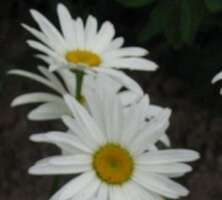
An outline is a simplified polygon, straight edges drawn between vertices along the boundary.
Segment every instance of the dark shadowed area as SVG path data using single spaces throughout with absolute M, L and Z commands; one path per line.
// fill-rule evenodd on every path
M 221 83 L 211 85 L 211 78 L 222 69 L 222 0 L 109 0 L 75 0 L 62 1 L 72 12 L 73 17 L 80 16 L 85 19 L 89 13 L 95 15 L 99 21 L 109 20 L 113 22 L 116 28 L 116 34 L 124 36 L 126 40 L 126 45 L 139 45 L 147 48 L 150 52 L 149 58 L 160 66 L 157 72 L 126 72 L 136 80 L 150 96 L 152 103 L 166 107 L 170 107 L 173 111 L 168 131 L 173 147 L 195 149 L 201 153 L 201 159 L 193 164 L 194 171 L 180 181 L 186 185 L 191 191 L 190 195 L 183 199 L 190 200 L 222 200 L 222 98 L 219 94 Z M 49 176 L 29 176 L 27 170 L 35 161 L 46 156 L 51 155 L 58 151 L 54 146 L 43 144 L 34 144 L 29 141 L 29 134 L 50 130 L 63 129 L 63 125 L 55 121 L 41 123 L 28 121 L 26 115 L 32 106 L 24 106 L 16 108 L 10 108 L 10 103 L 14 97 L 29 91 L 40 91 L 44 88 L 39 84 L 20 77 L 9 76 L 6 74 L 9 69 L 18 68 L 37 72 L 36 65 L 41 62 L 33 57 L 34 51 L 29 48 L 25 42 L 31 35 L 21 28 L 20 23 L 24 22 L 32 26 L 36 26 L 29 13 L 31 7 L 39 10 L 58 26 L 56 11 L 57 0 L 9 0 L 0 2 L 0 107 L 0 200 L 41 200 L 48 199 L 52 186 L 53 178 Z M 64 180 L 71 177 L 60 178 L 61 186 Z

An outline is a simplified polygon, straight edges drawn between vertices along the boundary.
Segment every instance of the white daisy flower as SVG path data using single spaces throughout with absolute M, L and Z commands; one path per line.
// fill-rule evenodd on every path
M 89 71 L 106 71 L 112 73 L 112 69 L 123 69 L 140 70 L 151 71 L 156 69 L 157 65 L 143 57 L 148 54 L 148 51 L 140 47 L 122 47 L 124 40 L 121 36 L 114 39 L 115 34 L 115 30 L 111 22 L 107 21 L 102 24 L 100 29 L 98 29 L 98 23 L 95 17 L 91 16 L 91 15 L 87 18 L 85 26 L 81 18 L 73 19 L 66 7 L 59 3 L 57 10 L 62 33 L 59 32 L 42 14 L 35 10 L 31 10 L 31 14 L 32 16 L 39 26 L 40 31 L 24 24 L 22 26 L 38 39 L 38 41 L 28 40 L 27 43 L 33 48 L 41 52 L 42 54 L 37 56 L 49 64 L 51 70 L 66 67 L 73 69 L 77 69 Z
M 218 72 L 220 73 L 216 74 L 212 80 L 212 84 L 213 84 L 221 80 L 222 80 L 222 72 Z M 220 94 L 222 95 L 222 87 L 220 90 Z
M 76 199 L 87 200 L 96 197 L 105 200 L 115 200 L 126 199 L 133 200 L 137 199 L 142 200 L 162 200 L 162 196 L 173 199 L 188 195 L 188 190 L 169 178 L 190 172 L 193 169 L 188 165 L 184 163 L 195 160 L 199 158 L 199 154 L 193 150 L 176 149 L 153 151 L 151 147 L 162 136 L 164 127 L 170 113 L 168 109 L 164 110 L 142 130 L 139 121 L 146 115 L 144 109 L 146 102 L 143 98 L 140 102 L 132 107 L 131 112 L 125 115 L 125 110 L 120 101 L 119 96 L 109 91 L 96 91 L 88 91 L 85 97 L 90 110 L 90 114 L 71 96 L 65 94 L 65 100 L 74 117 L 64 116 L 63 121 L 70 130 L 69 134 L 61 132 L 50 132 L 42 134 L 36 134 L 31 136 L 31 140 L 37 142 L 47 142 L 55 144 L 63 150 L 61 155 L 49 157 L 39 161 L 29 169 L 29 174 L 39 175 L 80 174 L 79 176 L 71 180 L 54 195 L 50 200 L 67 200 Z M 92 94 L 97 92 L 97 96 Z

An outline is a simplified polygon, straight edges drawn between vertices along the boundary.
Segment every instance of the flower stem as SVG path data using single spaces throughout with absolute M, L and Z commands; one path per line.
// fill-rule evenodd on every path
M 82 96 L 81 92 L 82 90 L 82 85 L 83 81 L 84 73 L 83 71 L 78 71 L 80 70 L 76 71 L 76 99 L 80 102 L 81 102 Z
M 53 179 L 52 188 L 50 192 L 50 198 L 58 188 L 59 184 L 59 176 L 55 176 Z

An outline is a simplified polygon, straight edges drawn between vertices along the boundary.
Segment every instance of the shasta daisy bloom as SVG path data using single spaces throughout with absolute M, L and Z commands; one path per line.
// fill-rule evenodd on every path
M 31 10 L 31 14 L 32 16 L 39 26 L 40 31 L 29 26 L 23 24 L 23 27 L 36 37 L 39 41 L 29 40 L 27 42 L 31 47 L 41 52 L 41 55 L 37 55 L 49 64 L 52 71 L 58 68 L 67 68 L 98 72 L 97 71 L 105 71 L 109 72 L 113 69 L 126 69 L 152 71 L 157 68 L 156 64 L 143 57 L 148 54 L 148 51 L 140 47 L 122 47 L 124 40 L 121 36 L 114 39 L 115 34 L 115 30 L 111 22 L 107 21 L 102 24 L 100 29 L 98 29 L 98 23 L 95 17 L 90 15 L 87 19 L 84 25 L 82 18 L 73 19 L 66 7 L 62 4 L 58 4 L 57 10 L 62 33 L 59 32 L 42 14 L 35 10 Z
M 191 171 L 191 167 L 183 162 L 194 161 L 199 158 L 199 154 L 195 151 L 182 149 L 156 150 L 149 149 L 162 135 L 164 126 L 170 111 L 166 109 L 159 113 L 156 119 L 147 124 L 145 129 L 141 131 L 140 118 L 144 117 L 145 113 L 143 109 L 146 103 L 143 98 L 127 116 L 118 96 L 110 91 L 97 91 L 98 95 L 93 95 L 93 91 L 87 92 L 86 97 L 90 111 L 89 113 L 71 96 L 65 94 L 65 100 L 74 117 L 64 116 L 63 121 L 70 130 L 68 134 L 63 132 L 51 132 L 32 135 L 31 140 L 35 142 L 45 142 L 52 143 L 60 147 L 62 151 L 61 155 L 49 157 L 39 161 L 29 169 L 29 174 L 39 175 L 80 174 L 76 178 L 72 179 L 55 194 L 52 196 L 51 200 L 67 200 L 76 199 L 87 200 L 93 198 L 101 198 L 104 200 L 126 199 L 135 200 L 153 199 L 160 200 L 164 197 L 174 199 L 188 195 L 188 190 L 169 178 L 179 174 L 184 174 Z

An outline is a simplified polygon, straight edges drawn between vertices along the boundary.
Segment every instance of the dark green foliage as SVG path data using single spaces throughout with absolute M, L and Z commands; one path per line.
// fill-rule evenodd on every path
M 157 35 L 163 34 L 167 40 L 170 45 L 175 48 L 179 48 L 185 45 L 189 45 L 193 42 L 201 24 L 204 18 L 205 12 L 205 7 L 202 0 L 166 0 L 164 1 L 159 1 L 152 9 L 150 13 L 148 21 L 143 31 L 139 36 L 141 39 L 141 41 L 148 41 L 153 37 Z
M 206 5 L 209 11 L 214 12 L 218 12 L 222 10 L 222 1 L 220 0 L 205 0 Z
M 149 4 L 155 1 L 156 0 L 115 0 L 118 2 L 127 7 L 141 7 Z

